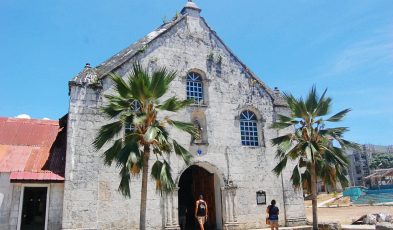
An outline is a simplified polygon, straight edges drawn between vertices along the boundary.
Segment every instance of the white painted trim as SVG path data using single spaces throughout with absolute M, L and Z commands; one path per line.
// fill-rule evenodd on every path
M 23 203 L 24 193 L 25 187 L 46 187 L 47 189 L 46 207 L 45 220 L 45 230 L 47 230 L 48 221 L 49 217 L 49 212 L 50 192 L 50 184 L 21 184 L 21 191 L 18 215 L 18 221 L 17 230 L 20 230 L 21 226 L 22 215 Z

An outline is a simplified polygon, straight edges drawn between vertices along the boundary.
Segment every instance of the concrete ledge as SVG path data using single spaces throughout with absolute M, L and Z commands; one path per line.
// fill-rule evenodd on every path
M 376 230 L 375 225 L 342 225 L 342 230 Z
M 376 229 L 375 225 L 342 225 L 341 224 L 342 230 L 374 230 Z M 312 226 L 298 226 L 294 227 L 279 227 L 280 230 L 311 230 L 312 228 Z M 264 228 L 262 229 L 250 229 L 253 230 L 270 230 L 270 228 Z
M 296 226 L 292 227 L 279 227 L 280 230 L 311 230 L 312 228 L 312 226 Z M 249 229 L 252 230 L 270 230 L 270 228 L 264 228 L 262 229 Z

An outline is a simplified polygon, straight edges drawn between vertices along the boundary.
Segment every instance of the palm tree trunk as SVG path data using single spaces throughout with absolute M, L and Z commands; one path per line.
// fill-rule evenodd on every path
M 146 212 L 147 194 L 147 190 L 148 170 L 148 162 L 150 153 L 150 149 L 148 145 L 144 145 L 143 159 L 142 178 L 141 196 L 140 211 L 140 230 L 145 230 L 146 228 Z
M 313 230 L 318 230 L 318 226 L 317 209 L 317 182 L 316 167 L 315 163 L 312 163 L 311 166 L 311 186 L 312 202 L 312 206 L 313 224 Z

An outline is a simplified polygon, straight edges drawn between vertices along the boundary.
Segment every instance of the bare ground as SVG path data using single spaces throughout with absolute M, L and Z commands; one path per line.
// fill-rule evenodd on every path
M 318 222 L 339 222 L 342 224 L 351 224 L 353 219 L 357 219 L 366 214 L 373 213 L 385 213 L 393 215 L 393 206 L 349 206 L 345 207 L 325 208 L 318 208 Z M 312 207 L 305 207 L 306 214 L 308 221 L 312 222 Z

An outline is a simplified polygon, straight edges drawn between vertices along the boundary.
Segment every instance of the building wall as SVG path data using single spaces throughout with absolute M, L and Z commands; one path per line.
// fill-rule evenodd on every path
M 369 186 L 368 182 L 363 178 L 371 174 L 370 164 L 373 156 L 374 150 L 374 148 L 370 145 L 361 145 L 361 149 L 359 150 L 347 149 L 346 153 L 351 163 L 348 174 L 349 174 L 350 180 L 352 186 Z
M 287 219 L 304 220 L 304 210 L 301 193 L 292 189 L 287 171 L 283 178 L 277 177 L 271 172 L 277 162 L 275 158 L 274 150 L 269 141 L 278 134 L 269 127 L 274 120 L 275 108 L 270 97 L 266 91 L 252 80 L 243 67 L 209 29 L 203 20 L 197 16 L 187 16 L 186 20 L 182 20 L 173 28 L 154 41 L 134 58 L 120 66 L 115 72 L 125 77 L 130 71 L 132 63 L 137 60 L 152 71 L 159 66 L 164 66 L 171 70 L 176 70 L 178 75 L 165 98 L 175 95 L 182 99 L 186 99 L 186 73 L 192 70 L 200 72 L 204 76 L 205 106 L 191 106 L 177 114 L 169 114 L 175 119 L 191 122 L 192 114 L 202 113 L 206 116 L 207 139 L 208 145 L 190 145 L 191 137 L 170 129 L 171 135 L 194 154 L 193 163 L 209 169 L 219 178 L 222 189 L 233 188 L 233 201 L 228 200 L 230 207 L 236 207 L 236 213 L 227 220 L 236 222 L 238 228 L 255 228 L 264 226 L 264 220 L 266 205 L 256 205 L 256 191 L 262 190 L 266 191 L 268 203 L 272 199 L 276 199 L 280 209 Z M 122 229 L 138 229 L 139 223 L 140 178 L 133 178 L 131 183 L 132 191 L 132 199 L 126 199 L 117 192 L 119 182 L 118 171 L 114 166 L 110 167 L 104 166 L 101 157 L 103 150 L 96 152 L 91 145 L 99 127 L 108 122 L 98 111 L 104 102 L 102 96 L 111 92 L 111 82 L 105 78 L 102 91 L 84 86 L 72 86 L 70 93 L 66 173 L 63 215 L 63 229 L 107 229 L 111 228 Z M 171 196 L 172 203 L 168 205 L 166 196 L 161 197 L 155 190 L 155 184 L 149 177 L 147 203 L 147 229 L 161 229 L 171 223 L 175 226 L 177 211 L 167 211 L 168 208 L 176 210 L 177 195 Z M 260 139 L 260 147 L 241 147 L 239 113 L 245 109 L 249 109 L 257 113 Z M 172 167 L 173 177 L 178 179 L 186 167 L 182 161 L 173 155 L 169 160 Z M 202 155 L 195 154 L 198 149 L 203 151 Z M 285 219 L 281 217 L 280 222 L 284 225 Z M 213 54 L 213 60 L 207 58 Z M 168 214 L 172 219 L 168 222 Z
M 9 177 L 10 173 L 0 173 L 0 229 L 4 229 L 6 230 L 11 229 L 15 229 L 16 227 L 17 219 L 15 219 L 15 217 L 17 218 L 17 212 L 11 219 L 12 203 L 13 186 L 12 186 L 9 181 Z M 15 226 L 14 228 L 10 228 L 10 226 Z
M 22 184 L 18 183 L 10 183 L 9 177 L 10 173 L 0 173 L 0 202 L 3 196 L 3 200 L 0 204 L 0 230 L 15 230 L 17 229 L 20 212 L 20 199 L 22 188 Z M 63 194 L 64 190 L 64 185 L 59 183 L 54 184 L 50 184 L 49 204 L 48 217 L 48 221 L 47 230 L 57 230 L 61 229 L 62 215 Z
M 370 181 L 367 181 L 363 178 L 373 173 L 371 168 L 370 170 L 370 165 L 373 158 L 378 153 L 389 153 L 387 154 L 393 153 L 393 148 L 391 145 L 387 146 L 383 146 L 368 144 L 362 144 L 360 150 L 347 149 L 346 154 L 350 160 L 351 164 L 349 168 L 349 173 L 350 181 L 352 186 L 365 186 L 370 187 Z

